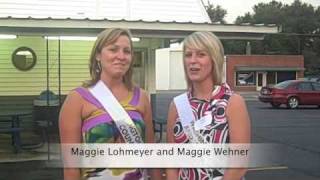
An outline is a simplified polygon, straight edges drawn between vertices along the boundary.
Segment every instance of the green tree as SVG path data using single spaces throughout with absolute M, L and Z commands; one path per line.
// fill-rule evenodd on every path
M 318 27 L 315 32 L 315 34 L 320 34 L 320 6 L 316 9 L 315 13 L 316 23 L 317 28 Z
M 226 13 L 227 15 L 227 11 L 224 9 L 219 5 L 215 6 L 208 1 L 208 5 L 206 6 L 205 7 L 208 14 L 210 18 L 211 22 L 222 22 L 220 23 L 224 24 L 227 22 L 224 20 Z
M 244 16 L 238 16 L 235 21 L 235 24 L 250 23 L 250 24 L 254 22 L 253 17 L 248 11 Z
M 222 40 L 222 43 L 224 47 L 225 54 L 245 54 L 246 42 L 247 41 L 241 40 Z
M 277 25 L 281 24 L 281 23 L 283 19 L 283 14 L 282 10 L 284 5 L 280 2 L 274 1 L 269 2 L 271 3 L 260 3 L 256 5 L 253 6 L 253 11 L 255 12 L 251 15 L 248 11 L 244 16 L 238 16 L 235 22 L 237 24 L 245 23 L 260 24 L 277 24 Z
M 312 34 L 317 27 L 317 19 L 315 15 L 315 10 L 313 6 L 309 4 L 303 3 L 299 0 L 295 0 L 291 5 L 287 5 L 283 8 L 283 12 L 284 18 L 281 20 L 284 32 L 291 33 L 308 34 Z
M 246 23 L 248 22 L 254 24 L 275 24 L 282 28 L 282 33 L 271 35 L 267 35 L 263 41 L 263 48 L 257 49 L 258 53 L 275 54 L 300 54 L 304 55 L 305 61 L 306 73 L 311 73 L 320 72 L 320 7 L 316 8 L 309 4 L 303 3 L 299 0 L 295 0 L 291 5 L 285 5 L 280 2 L 274 1 L 267 3 L 260 3 L 254 6 L 253 9 L 254 13 L 252 14 L 247 13 L 243 16 L 239 16 L 236 21 L 237 24 Z
M 283 13 L 282 8 L 283 10 L 283 5 L 281 2 L 273 1 L 269 2 L 271 3 L 260 3 L 254 6 L 253 9 L 254 12 L 253 17 L 253 23 L 258 24 L 275 24 L 280 25 L 283 20 Z

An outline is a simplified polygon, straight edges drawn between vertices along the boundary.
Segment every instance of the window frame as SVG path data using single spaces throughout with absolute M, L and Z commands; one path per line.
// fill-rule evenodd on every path
M 12 63 L 16 69 L 20 70 L 21 71 L 27 71 L 31 70 L 35 66 L 37 62 L 37 58 L 36 54 L 34 50 L 30 48 L 25 46 L 21 46 L 14 50 L 11 56 L 11 59 Z M 23 67 L 19 66 L 19 64 L 15 61 L 17 60 L 16 57 L 18 52 L 20 52 L 21 51 L 29 51 L 31 53 L 32 57 L 32 61 L 31 65 L 27 66 L 28 67 Z

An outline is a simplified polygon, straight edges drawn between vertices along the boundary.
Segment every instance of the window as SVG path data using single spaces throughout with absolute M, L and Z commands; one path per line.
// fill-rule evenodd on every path
M 312 83 L 313 87 L 315 91 L 320 91 L 320 83 Z
M 133 67 L 142 67 L 142 57 L 143 53 L 140 51 L 136 51 L 135 53 L 134 51 L 133 62 Z
M 276 72 L 267 72 L 267 85 L 272 85 L 276 84 Z
M 285 89 L 293 82 L 289 80 L 288 81 L 284 81 L 275 85 L 274 87 L 280 89 Z
M 303 82 L 304 83 L 300 83 L 298 86 L 298 89 L 301 91 L 312 91 L 312 88 L 311 83 Z
M 237 72 L 236 75 L 236 85 L 239 86 L 248 86 L 255 85 L 255 72 Z
M 15 67 L 19 70 L 23 71 L 27 71 L 33 68 L 36 63 L 36 55 L 34 51 L 30 48 L 26 47 L 18 47 L 12 54 L 12 62 Z
M 285 71 L 281 72 L 277 72 L 277 81 L 278 83 L 281 82 L 288 80 L 295 80 L 296 78 L 296 72 L 292 71 Z

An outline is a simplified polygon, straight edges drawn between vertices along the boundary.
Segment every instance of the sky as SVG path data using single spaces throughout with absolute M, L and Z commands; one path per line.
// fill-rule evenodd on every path
M 237 17 L 241 15 L 242 16 L 247 12 L 253 13 L 252 7 L 256 4 L 263 2 L 263 3 L 267 3 L 273 1 L 271 0 L 209 0 L 213 5 L 220 5 L 223 9 L 227 10 L 227 14 L 225 18 L 225 19 L 227 22 L 228 23 L 233 23 Z M 320 0 L 300 0 L 303 2 L 308 3 L 316 7 L 320 6 Z M 295 0 L 277 0 L 279 3 L 279 1 L 285 4 L 290 4 Z M 207 4 L 208 0 L 203 0 L 202 0 L 204 4 Z

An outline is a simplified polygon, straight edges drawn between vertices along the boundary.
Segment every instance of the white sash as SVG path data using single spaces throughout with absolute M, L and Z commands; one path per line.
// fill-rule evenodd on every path
M 121 105 L 106 85 L 100 80 L 93 87 L 89 88 L 89 90 L 94 97 L 99 101 L 112 118 L 126 143 L 143 143 L 141 136 L 134 123 L 128 114 Z
M 194 115 L 193 114 L 191 106 L 188 99 L 187 93 L 184 93 L 180 95 L 175 97 L 174 100 L 175 105 L 184 131 L 185 133 L 188 137 L 191 143 L 204 143 L 203 137 L 199 134 L 199 131 L 196 131 L 194 127 L 195 119 Z

